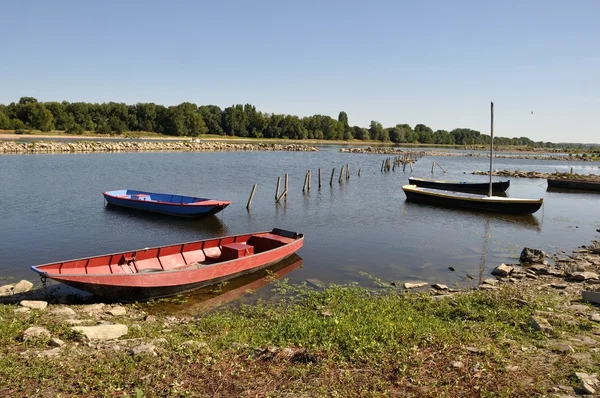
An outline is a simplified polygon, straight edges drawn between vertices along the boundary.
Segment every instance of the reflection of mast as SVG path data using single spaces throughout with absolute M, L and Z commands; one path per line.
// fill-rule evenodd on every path
M 483 247 L 479 269 L 479 278 L 478 285 L 481 285 L 483 282 L 483 276 L 486 265 L 487 260 L 488 250 L 490 235 L 490 223 L 491 217 L 486 217 L 485 231 L 483 237 Z

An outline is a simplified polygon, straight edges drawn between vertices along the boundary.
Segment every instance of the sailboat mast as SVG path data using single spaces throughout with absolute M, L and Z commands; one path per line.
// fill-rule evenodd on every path
M 490 133 L 491 131 L 490 154 L 490 162 L 489 183 L 489 192 L 488 196 L 490 196 L 491 197 L 493 192 L 492 187 L 492 180 L 493 158 L 493 143 L 494 113 L 494 105 L 492 101 L 491 104 L 491 126 Z

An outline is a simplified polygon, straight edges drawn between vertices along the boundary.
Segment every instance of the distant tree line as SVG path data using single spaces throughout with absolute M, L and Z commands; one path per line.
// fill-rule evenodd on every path
M 385 128 L 377 121 L 371 121 L 369 128 L 349 125 L 347 112 L 340 112 L 337 120 L 329 116 L 319 115 L 304 117 L 259 112 L 253 105 L 234 105 L 223 109 L 214 105 L 198 105 L 187 102 L 168 107 L 151 103 L 140 103 L 133 105 L 111 102 L 103 104 L 79 102 L 38 102 L 34 97 L 22 97 L 18 102 L 0 106 L 0 129 L 26 130 L 31 129 L 45 131 L 62 130 L 72 134 L 82 134 L 87 131 L 103 134 L 119 134 L 129 131 L 140 131 L 153 132 L 173 136 L 197 136 L 205 134 L 258 138 L 347 140 L 355 139 L 397 143 L 460 145 L 489 145 L 490 136 L 468 128 L 457 128 L 451 131 L 441 130 L 434 131 L 424 124 L 418 124 L 413 128 L 407 123 Z M 534 147 L 555 147 L 551 142 L 535 142 L 526 137 L 512 138 L 494 137 L 495 145 L 524 145 Z

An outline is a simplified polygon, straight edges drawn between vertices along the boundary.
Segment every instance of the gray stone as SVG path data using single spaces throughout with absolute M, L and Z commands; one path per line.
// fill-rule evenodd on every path
M 77 315 L 75 311 L 70 308 L 66 307 L 60 307 L 62 308 L 57 308 L 51 311 L 51 314 L 58 316 L 70 318 L 74 317 Z
M 539 278 L 535 275 L 528 273 L 526 274 L 526 278 L 533 279 L 535 280 Z
M 436 284 L 438 283 L 432 285 L 432 286 L 434 289 L 443 291 L 448 290 L 448 286 L 443 284 Z
M 568 309 L 577 313 L 587 313 L 590 309 L 588 306 L 580 304 L 575 304 L 567 307 L 567 309 Z
M 199 349 L 207 346 L 207 343 L 193 340 L 189 340 L 184 342 L 181 344 L 181 347 L 193 349 Z
M 483 284 L 479 286 L 479 289 L 484 290 L 497 290 L 500 288 L 497 286 L 487 284 Z
M 595 394 L 596 390 L 587 382 L 584 380 L 582 380 L 578 386 L 581 391 L 585 394 L 590 395 Z
M 582 291 L 582 300 L 585 302 L 600 304 L 600 292 L 588 291 Z
M 23 333 L 23 340 L 27 341 L 29 341 L 27 340 L 51 338 L 51 333 L 46 328 L 42 327 L 34 327 L 36 326 L 26 329 Z
M 149 344 L 141 344 L 139 345 L 134 347 L 128 351 L 128 354 L 133 356 L 142 355 L 146 355 L 157 356 L 156 349 L 155 345 Z
M 571 275 L 572 279 L 576 281 L 584 281 L 590 279 L 598 279 L 598 274 L 593 272 L 576 272 Z
M 107 311 L 106 312 L 114 316 L 123 316 L 126 314 L 126 310 L 125 307 L 121 306 L 117 306 L 112 308 Z
M 10 284 L 6 285 L 0 286 L 0 297 L 7 296 L 11 295 L 13 291 L 14 285 Z
M 26 307 L 19 307 L 15 309 L 14 308 L 14 313 L 28 313 L 32 310 L 30 308 Z
M 124 335 L 128 334 L 128 328 L 126 325 L 118 324 L 113 324 L 111 325 L 81 326 L 75 326 L 71 328 L 71 329 L 84 335 L 87 339 L 92 340 L 108 340 L 117 339 Z
M 503 276 L 508 276 L 512 272 L 514 268 L 503 263 L 495 268 L 492 272 L 492 275 Z
M 554 283 L 550 285 L 552 288 L 559 289 L 565 289 L 569 286 L 566 284 L 558 283 Z
M 419 281 L 415 282 L 405 282 L 404 284 L 404 288 L 406 289 L 410 289 L 419 288 L 425 286 L 429 285 L 428 284 L 427 282 L 422 282 Z
M 600 315 L 599 313 L 595 313 L 589 316 L 591 317 L 589 319 L 594 322 L 600 322 Z
M 48 305 L 49 304 L 45 301 L 29 300 L 24 300 L 19 303 L 21 306 L 33 309 L 41 309 L 39 310 L 45 309 Z
M 486 284 L 494 286 L 498 284 L 499 283 L 497 279 L 493 278 L 488 278 L 483 281 L 483 284 Z
M 574 353 L 575 351 L 572 346 L 569 345 L 565 343 L 555 343 L 557 344 L 553 344 L 551 347 L 552 350 L 564 353 Z
M 65 342 L 58 338 L 52 338 L 49 342 L 48 344 L 53 347 L 61 347 L 65 345 Z
M 519 259 L 521 263 L 539 263 L 543 262 L 543 261 L 546 256 L 545 252 L 537 249 L 533 249 L 525 247 L 522 251 Z
M 81 311 L 88 313 L 97 313 L 101 311 L 102 311 L 106 304 L 102 303 L 98 303 L 96 304 L 92 304 L 84 305 L 80 307 Z
M 58 355 L 60 351 L 60 347 L 56 347 L 49 350 L 41 351 L 43 352 L 38 353 L 38 357 L 49 357 L 56 356 Z
M 33 284 L 30 282 L 26 280 L 22 280 L 16 284 L 13 289 L 13 294 L 24 293 L 29 291 L 33 289 Z
M 151 323 L 156 322 L 157 320 L 155 316 L 153 315 L 147 315 L 144 319 L 146 322 Z
M 532 315 L 529 319 L 529 324 L 533 329 L 547 333 L 551 332 L 553 329 L 552 327 L 546 319 L 539 317 L 538 317 Z

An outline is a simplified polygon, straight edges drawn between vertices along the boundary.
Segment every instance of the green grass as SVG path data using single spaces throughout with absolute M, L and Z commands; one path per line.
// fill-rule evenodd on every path
M 5 381 L 0 386 L 2 396 L 208 396 L 385 396 L 397 393 L 427 396 L 526 396 L 544 392 L 550 383 L 572 384 L 568 378 L 573 369 L 565 365 L 550 367 L 519 347 L 543 347 L 549 337 L 531 329 L 526 322 L 534 311 L 553 307 L 563 299 L 557 295 L 540 295 L 524 304 L 519 290 L 509 288 L 493 291 L 459 294 L 452 298 L 434 299 L 430 295 L 406 293 L 392 289 L 368 290 L 352 285 L 329 287 L 318 292 L 302 286 L 279 285 L 279 291 L 288 298 L 276 303 L 259 302 L 255 305 L 223 308 L 164 326 L 168 314 L 156 314 L 157 323 L 143 323 L 138 311 L 152 311 L 152 304 L 128 306 L 129 315 L 118 320 L 131 328 L 125 339 L 139 339 L 129 345 L 164 337 L 165 343 L 157 343 L 158 357 L 132 357 L 123 349 L 88 347 L 65 324 L 58 322 L 48 312 L 13 314 L 14 305 L 0 306 L 0 378 Z M 49 348 L 46 341 L 24 342 L 18 336 L 31 325 L 46 326 L 55 336 L 69 342 L 58 357 L 50 358 L 22 355 L 23 351 L 40 351 Z M 594 326 L 587 321 L 554 322 L 555 334 L 582 333 Z M 509 363 L 521 366 L 518 377 L 504 370 Z M 198 347 L 183 346 L 187 340 L 202 342 Z M 463 367 L 450 366 L 455 360 L 464 363 Z M 528 377 L 534 381 L 523 384 Z M 476 347 L 475 353 L 466 347 Z

